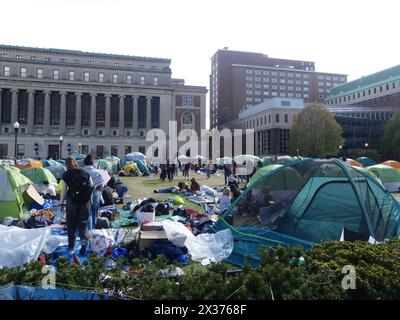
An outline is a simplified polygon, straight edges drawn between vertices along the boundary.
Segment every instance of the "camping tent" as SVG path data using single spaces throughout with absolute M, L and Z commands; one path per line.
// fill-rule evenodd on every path
M 119 171 L 121 168 L 121 160 L 117 157 L 113 156 L 109 156 L 104 159 L 112 163 L 113 172 L 115 173 Z
M 73 152 L 69 154 L 69 157 L 72 157 L 76 159 L 76 160 L 80 160 L 85 158 L 87 156 L 83 154 L 78 152 Z
M 144 173 L 148 173 L 148 169 L 146 165 L 143 161 L 139 160 L 137 161 L 135 161 L 135 162 L 137 166 L 140 171 L 140 172 Z
M 398 171 L 400 171 L 400 162 L 392 160 L 387 160 L 389 161 L 386 161 L 382 163 L 381 164 L 390 166 L 394 168 Z
M 25 193 L 26 190 L 32 183 L 28 178 L 21 174 L 19 169 L 15 167 L 7 166 L 0 166 L 0 221 L 2 221 L 5 217 L 9 216 L 17 218 L 20 218 L 24 212 L 24 208 L 28 208 L 30 205 L 28 197 Z
M 299 175 L 297 171 L 289 167 L 282 169 L 279 174 L 274 175 L 273 179 L 269 180 L 269 188 L 278 189 L 285 189 L 291 184 L 296 186 L 303 184 L 303 178 Z M 274 164 L 262 168 L 256 171 L 255 173 L 249 181 L 246 187 L 249 187 L 256 183 L 258 180 L 271 172 L 283 166 L 279 164 Z
M 350 158 L 346 158 L 346 162 L 347 162 L 352 166 L 359 167 L 363 168 L 364 166 L 360 163 L 357 161 Z
M 57 159 L 59 160 L 56 160 L 56 162 L 61 164 L 64 165 L 65 164 L 65 160 L 61 159 Z
M 365 167 L 372 166 L 372 165 L 376 165 L 377 163 L 376 161 L 368 157 L 360 157 L 356 158 L 356 161 Z
M 131 172 L 135 172 L 139 174 L 141 173 L 139 169 L 138 168 L 138 167 L 135 162 L 131 162 L 133 163 L 126 164 L 123 168 L 123 170 L 126 174 L 130 174 Z
M 238 165 L 242 165 L 246 162 L 250 161 L 254 163 L 255 165 L 260 159 L 260 158 L 256 156 L 247 154 L 242 154 L 244 155 L 238 155 L 234 157 L 234 160 Z
M 113 163 L 110 161 L 105 160 L 107 159 L 101 159 L 97 161 L 97 165 L 96 168 L 99 169 L 104 169 L 108 171 L 109 172 L 115 172 L 113 167 Z
M 296 160 L 296 159 L 290 156 L 286 155 L 284 156 L 278 156 L 275 161 L 275 163 L 280 164 L 284 164 L 292 162 Z
M 62 165 L 58 165 L 60 166 L 51 166 L 46 168 L 47 170 L 51 172 L 58 182 L 62 177 L 63 173 L 66 171 L 66 167 Z
M 53 166 L 59 166 L 63 165 L 59 162 L 51 159 L 47 160 L 41 160 L 41 161 L 43 165 L 43 167 L 47 168 Z
M 133 153 L 126 154 L 122 159 L 122 164 L 124 164 L 134 161 L 142 160 L 140 161 L 146 161 L 146 157 L 143 153 L 137 152 L 131 152 Z
M 44 182 L 44 181 L 48 181 L 50 184 L 57 185 L 57 181 L 53 174 L 46 168 L 43 168 L 31 167 L 21 171 L 21 175 L 22 174 L 26 177 L 31 180 L 33 184 L 40 184 Z
M 182 163 L 188 163 L 190 162 L 190 158 L 185 155 L 180 155 L 177 157 L 178 158 L 176 159 Z
M 400 215 L 400 206 L 390 193 L 363 172 L 345 164 L 336 159 L 325 160 L 313 159 L 303 159 L 282 166 L 267 173 L 248 188 L 241 195 L 230 207 L 214 227 L 214 231 L 230 228 L 234 235 L 235 245 L 233 252 L 228 261 L 235 264 L 242 264 L 246 255 L 250 264 L 257 265 L 260 259 L 257 253 L 260 246 L 266 245 L 270 246 L 300 244 L 307 248 L 314 242 L 318 242 L 326 240 L 339 240 L 344 229 L 350 230 L 362 236 L 370 236 L 379 241 L 392 237 L 397 237 L 400 233 L 399 223 Z M 277 175 L 284 179 L 283 172 L 289 168 L 296 171 L 303 179 L 297 183 L 276 185 Z M 320 167 L 324 165 L 329 167 L 337 166 L 337 170 L 330 171 L 343 173 L 330 176 L 322 174 L 327 171 Z
M 39 161 L 31 159 L 24 159 L 17 162 L 16 167 L 21 170 L 31 167 L 43 167 L 43 165 L 41 161 Z
M 390 166 L 379 164 L 380 165 L 376 165 L 368 167 L 367 169 L 377 176 L 381 181 L 386 189 L 390 192 L 399 192 L 400 190 L 400 173 L 394 168 Z
M 273 158 L 269 156 L 265 157 L 264 157 L 257 161 L 257 168 L 261 168 L 272 164 L 272 162 Z

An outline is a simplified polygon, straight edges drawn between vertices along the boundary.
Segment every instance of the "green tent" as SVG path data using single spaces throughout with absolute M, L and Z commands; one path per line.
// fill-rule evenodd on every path
M 400 236 L 400 205 L 376 180 L 362 170 L 356 169 L 337 160 L 304 159 L 295 161 L 266 172 L 265 175 L 253 182 L 235 201 L 217 222 L 213 230 L 217 231 L 230 228 L 234 236 L 235 245 L 232 255 L 227 260 L 232 263 L 240 265 L 245 259 L 255 266 L 259 263 L 258 249 L 262 246 L 292 245 L 299 244 L 306 248 L 310 247 L 312 243 L 327 240 L 339 240 L 344 229 L 354 232 L 364 239 L 370 236 L 379 241 Z M 290 183 L 283 181 L 290 176 L 296 182 Z
M 112 163 L 112 169 L 114 173 L 116 173 L 121 170 L 121 160 L 117 157 L 113 156 L 109 156 L 104 159 Z
M 19 169 L 15 167 L 9 166 L 0 166 L 0 221 L 9 216 L 17 218 L 22 218 L 24 212 L 30 208 L 31 201 L 29 201 L 29 198 L 25 193 L 26 190 L 32 183 L 28 178 L 21 174 Z
M 370 166 L 366 168 L 375 175 L 382 183 L 388 192 L 400 192 L 400 173 L 394 168 L 393 167 L 381 164 L 377 164 L 379 165 Z
M 42 164 L 43 162 L 43 167 L 48 168 L 48 167 L 57 166 L 61 166 L 62 164 L 57 161 L 50 159 L 46 160 L 41 160 Z
M 48 181 L 51 184 L 57 185 L 57 181 L 53 174 L 46 168 L 43 168 L 31 167 L 21 171 L 21 175 L 22 173 L 23 175 L 31 180 L 33 184 L 40 184 L 44 182 L 44 181 Z
M 277 174 L 273 176 L 273 179 L 269 180 L 269 185 L 268 183 L 269 188 L 277 190 L 277 189 L 281 189 L 288 188 L 291 186 L 296 187 L 303 183 L 303 178 L 299 175 L 297 171 L 289 167 L 285 168 Z M 255 173 L 249 181 L 246 187 L 250 187 L 254 184 L 261 178 L 273 171 L 283 166 L 279 164 L 274 164 L 262 168 L 256 171 Z
M 104 169 L 108 171 L 109 172 L 114 172 L 113 167 L 113 163 L 110 161 L 105 160 L 107 159 L 101 159 L 97 161 L 97 166 L 95 166 L 99 169 Z

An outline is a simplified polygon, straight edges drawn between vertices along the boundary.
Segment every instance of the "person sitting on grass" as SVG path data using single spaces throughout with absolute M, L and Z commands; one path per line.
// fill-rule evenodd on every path
M 195 178 L 192 178 L 191 180 L 191 184 L 190 189 L 193 194 L 195 194 L 200 191 L 200 186 L 198 182 L 197 182 Z
M 44 198 L 47 199 L 56 199 L 56 190 L 54 186 L 49 183 L 47 180 L 43 182 L 44 188 L 41 193 L 42 193 Z
M 185 182 L 179 182 L 178 185 L 178 187 L 172 186 L 168 188 L 162 189 L 156 189 L 155 188 L 154 193 L 185 193 L 190 192 L 190 190 L 189 185 Z

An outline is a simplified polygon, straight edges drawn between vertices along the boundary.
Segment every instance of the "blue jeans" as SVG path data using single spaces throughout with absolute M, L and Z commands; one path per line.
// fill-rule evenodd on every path
M 94 191 L 92 195 L 91 203 L 90 208 L 90 215 L 88 221 L 88 230 L 90 230 L 94 229 L 94 228 L 96 221 L 97 214 L 100 206 L 100 192 L 96 191 Z

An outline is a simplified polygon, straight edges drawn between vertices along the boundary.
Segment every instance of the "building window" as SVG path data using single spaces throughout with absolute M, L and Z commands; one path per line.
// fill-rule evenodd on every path
M 22 77 L 26 77 L 26 68 L 22 67 L 20 69 L 20 76 Z
M 1 54 L 1 58 L 7 58 L 7 54 Z
M 261 78 L 259 77 L 255 77 L 255 81 L 260 82 L 261 80 Z
M 279 118 L 279 114 L 276 114 L 276 121 L 278 124 L 280 119 Z
M 128 64 L 128 68 L 132 68 L 134 66 L 132 64 Z
M 139 69 L 144 69 L 144 65 L 139 65 Z
M 269 75 L 269 71 L 263 71 L 263 75 Z
M 31 56 L 31 60 L 35 61 L 36 60 L 37 60 L 36 56 Z
M 66 62 L 66 60 L 62 58 L 60 58 L 60 62 L 62 63 Z
M 151 68 L 152 70 L 156 70 L 156 66 L 152 66 Z
M 69 71 L 69 79 L 70 81 L 74 81 L 74 71 Z
M 25 145 L 23 144 L 18 144 L 17 147 L 17 156 L 19 157 L 23 157 L 25 154 Z
M 158 86 L 159 80 L 159 78 L 158 77 L 154 77 L 153 80 L 153 82 L 154 86 Z
M 287 123 L 288 123 L 288 114 L 285 114 L 284 117 L 284 122 Z
M 253 77 L 249 76 L 247 76 L 246 79 L 248 81 L 252 81 L 253 79 Z
M 253 70 L 248 69 L 247 71 L 246 69 L 246 73 L 249 74 L 253 74 Z
M 246 100 L 248 102 L 253 102 L 253 98 L 249 97 L 247 97 Z
M 119 67 L 119 63 L 114 63 L 114 67 Z
M 37 69 L 37 78 L 39 78 L 39 79 L 43 78 L 43 69 Z
M 80 62 L 80 60 L 76 59 L 75 58 L 74 63 L 79 64 Z
M 113 130 L 112 132 L 112 136 L 117 136 L 117 130 Z
M 344 77 L 340 77 L 340 81 L 346 81 L 346 78 Z
M 278 81 L 278 79 L 274 78 L 271 80 L 273 83 L 277 83 Z
M 118 157 L 118 146 L 116 145 L 111 145 L 111 156 Z
M 127 75 L 126 79 L 126 83 L 129 85 L 133 84 L 132 83 L 132 75 Z
M 261 71 L 259 70 L 255 70 L 254 74 L 255 72 L 255 75 L 261 75 Z
M 44 114 L 44 95 L 42 91 L 36 91 L 34 95 L 34 124 L 37 125 L 41 125 L 43 124 Z
M 93 64 L 93 61 L 88 61 L 88 64 L 91 65 Z
M 145 77 L 146 76 L 142 75 L 140 77 L 140 85 L 144 85 L 145 83 Z
M 22 59 L 22 56 L 20 55 L 16 55 L 16 59 Z
M 4 76 L 10 76 L 10 67 L 8 66 L 4 66 L 3 71 L 4 69 Z
M 73 126 L 75 125 L 76 111 L 76 97 L 74 93 L 68 93 L 66 97 L 66 125 L 69 126 Z
M 113 74 L 113 82 L 114 84 L 118 83 L 118 75 L 117 74 Z
M 104 94 L 98 94 L 96 97 L 96 127 L 104 127 L 105 125 L 105 98 Z
M 58 80 L 59 78 L 59 71 L 57 70 L 53 70 L 53 78 L 54 80 Z
M 104 82 L 104 73 L 99 73 L 99 82 L 102 83 Z
M 133 100 L 132 96 L 127 95 L 124 99 L 124 127 L 127 128 L 132 128 L 133 124 Z M 127 134 L 131 132 L 129 131 L 128 131 Z
M 8 144 L 0 144 L 0 158 L 3 158 L 8 156 Z
M 295 76 L 296 78 L 300 78 L 301 76 L 301 74 L 297 74 L 296 72 Z
M 60 123 L 60 113 L 61 97 L 59 93 L 57 92 L 51 92 L 50 97 L 50 124 L 53 125 L 59 125 Z
M 88 82 L 90 77 L 90 76 L 89 72 L 84 72 L 84 81 Z
M 183 106 L 188 107 L 192 107 L 193 105 L 193 97 L 191 96 L 183 96 Z
M 145 146 L 139 146 L 138 150 L 139 149 L 138 151 L 141 153 L 145 154 Z

